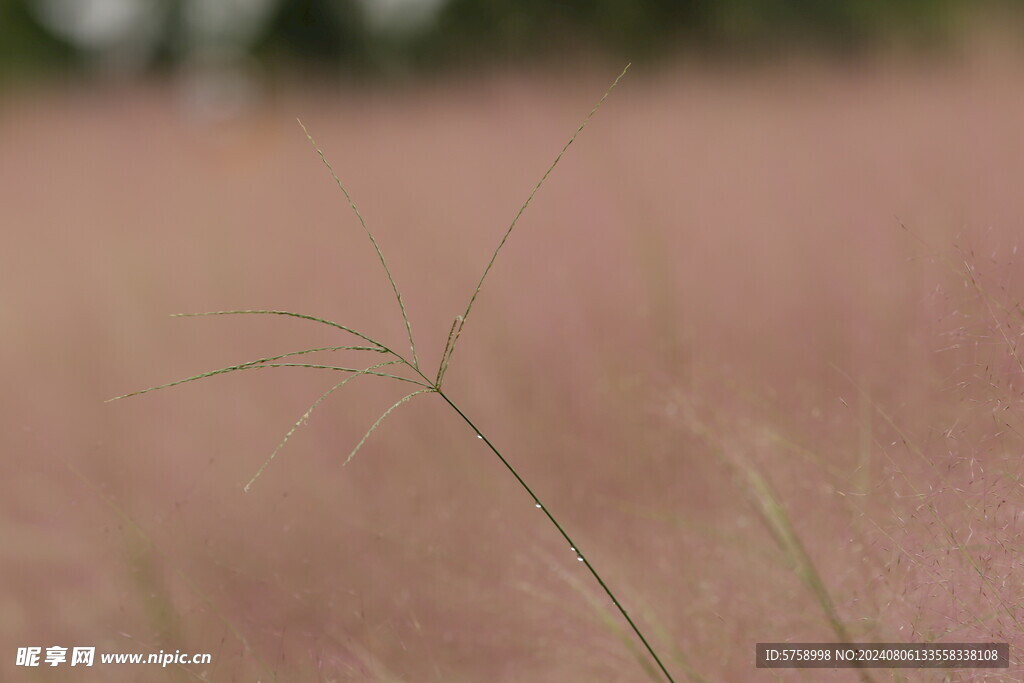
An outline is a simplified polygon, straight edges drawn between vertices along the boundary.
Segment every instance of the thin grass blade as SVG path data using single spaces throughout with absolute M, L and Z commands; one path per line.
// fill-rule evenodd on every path
M 305 314 L 276 310 L 230 310 L 226 311 L 219 311 L 195 313 L 186 313 L 172 314 L 172 317 L 197 317 L 231 315 L 245 315 L 249 314 L 260 315 L 278 315 L 298 318 L 313 321 L 339 329 L 354 335 L 378 347 L 386 352 L 398 355 L 382 343 L 347 326 L 328 320 Z
M 280 363 L 282 364 L 269 364 L 253 366 L 245 369 L 256 369 L 264 367 L 297 367 L 364 374 L 387 378 L 413 384 L 424 387 L 428 389 L 434 389 L 428 384 L 423 382 L 392 374 L 373 371 L 369 371 L 346 367 L 316 364 Z M 405 364 L 404 360 L 394 363 L 397 364 Z
M 349 463 L 362 447 L 369 437 L 378 427 L 390 413 L 400 406 L 418 395 L 436 391 L 432 386 L 427 388 L 408 394 L 390 407 L 378 418 L 364 435 L 342 464 L 343 467 Z
M 274 459 L 278 453 L 301 426 L 307 423 L 313 411 L 332 394 L 352 380 L 362 375 L 367 374 L 376 369 L 381 367 L 400 363 L 400 361 L 389 361 L 370 366 L 362 371 L 346 378 L 340 382 L 334 385 L 314 401 L 299 419 L 292 426 L 270 455 L 246 484 L 243 488 L 244 492 L 249 492 L 250 488 Z
M 407 331 L 413 361 L 412 365 L 418 369 L 419 365 L 409 318 L 406 311 L 403 299 L 399 291 L 395 280 L 387 264 L 383 253 L 350 195 L 324 154 L 301 120 L 297 120 L 303 131 L 342 192 L 370 240 L 382 264 L 397 300 Z
M 193 376 L 108 399 L 106 403 L 143 394 L 222 374 L 238 371 L 253 370 L 268 368 L 297 367 L 373 375 L 415 384 L 419 386 L 430 387 L 425 383 L 392 374 L 368 371 L 355 368 L 317 364 L 283 363 L 272 363 L 264 362 L 268 359 L 261 359 L 257 361 L 227 367 Z M 395 361 L 388 364 L 398 364 L 404 361 Z

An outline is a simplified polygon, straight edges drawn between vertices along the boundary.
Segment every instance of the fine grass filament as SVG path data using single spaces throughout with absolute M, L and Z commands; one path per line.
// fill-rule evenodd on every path
M 393 360 L 371 366 L 342 380 L 334 385 L 320 396 L 316 400 L 294 424 L 285 435 L 274 450 L 249 481 L 245 484 L 244 489 L 247 493 L 255 481 L 263 472 L 300 426 L 307 424 L 312 412 L 328 397 L 350 381 L 363 374 L 370 374 L 374 369 L 385 366 L 397 364 L 401 361 Z
M 406 311 L 402 297 L 399 291 L 395 280 L 387 264 L 383 254 L 374 236 L 367 226 L 363 217 L 351 197 L 348 191 L 336 174 L 333 168 L 304 125 L 301 120 L 297 120 L 300 126 L 345 197 L 371 242 L 385 271 L 398 303 L 406 328 L 412 356 L 412 366 L 417 370 L 419 365 L 410 321 Z

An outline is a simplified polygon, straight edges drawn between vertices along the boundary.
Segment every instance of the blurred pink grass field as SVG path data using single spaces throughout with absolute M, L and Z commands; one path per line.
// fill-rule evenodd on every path
M 404 325 L 372 247 L 294 120 L 301 117 L 347 185 L 389 260 L 406 302 L 422 362 L 434 369 L 454 314 L 460 313 L 500 235 L 555 154 L 615 74 L 595 69 L 581 75 L 508 73 L 399 91 L 290 87 L 228 124 L 191 118 L 169 87 L 87 86 L 13 93 L 0 103 L 0 342 L 4 356 L 0 634 L 6 680 L 28 677 L 12 666 L 16 647 L 85 644 L 106 652 L 211 651 L 212 666 L 142 672 L 147 680 L 646 681 L 610 604 L 496 459 L 437 397 L 424 396 L 394 412 L 345 469 L 339 463 L 402 388 L 370 377 L 356 379 L 319 408 L 246 495 L 241 489 L 308 405 L 339 378 L 304 369 L 236 373 L 106 405 L 111 396 L 276 353 L 352 341 L 308 321 L 250 316 L 173 320 L 167 314 L 240 308 L 285 309 L 334 319 L 404 349 Z M 1011 670 L 954 670 L 949 680 L 1014 680 L 1021 629 L 1021 271 L 1017 240 L 1024 211 L 1024 102 L 1016 95 L 1022 67 L 969 59 L 963 64 L 773 69 L 750 73 L 686 68 L 629 74 L 571 149 L 521 221 L 484 288 L 447 375 L 446 389 L 512 462 L 579 543 L 681 681 L 688 669 L 710 680 L 776 680 L 753 666 L 755 641 L 835 641 L 823 610 L 763 521 L 742 472 L 757 472 L 772 483 L 851 636 L 862 641 L 1010 641 Z M 943 680 L 943 672 L 875 670 L 875 680 Z M 785 680 L 856 680 L 853 671 L 785 672 Z M 92 673 L 111 681 L 139 680 L 139 668 L 107 666 Z M 35 671 L 38 680 L 86 680 L 76 670 Z

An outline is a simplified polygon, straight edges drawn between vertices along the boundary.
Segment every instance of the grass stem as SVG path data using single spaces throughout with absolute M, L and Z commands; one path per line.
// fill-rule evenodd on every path
M 629 625 L 666 678 L 670 683 L 674 683 L 674 679 L 668 671 L 657 654 L 613 592 L 608 586 L 575 541 L 570 537 L 563 527 L 511 464 L 469 418 L 444 392 L 436 388 L 436 392 L 455 411 L 484 442 L 513 476 L 532 499 L 536 507 L 542 511 L 581 561 L 599 584 Z

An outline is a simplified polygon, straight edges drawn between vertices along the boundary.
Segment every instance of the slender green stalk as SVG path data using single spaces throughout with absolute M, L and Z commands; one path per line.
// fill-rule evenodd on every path
M 439 389 L 435 389 L 436 393 L 453 409 L 484 442 L 514 477 L 532 499 L 536 507 L 542 511 L 575 553 L 578 560 L 584 564 L 625 619 L 661 671 L 670 682 L 675 683 L 673 678 L 643 634 L 631 618 L 626 610 L 576 543 L 511 464 L 455 403 L 443 392 Z

